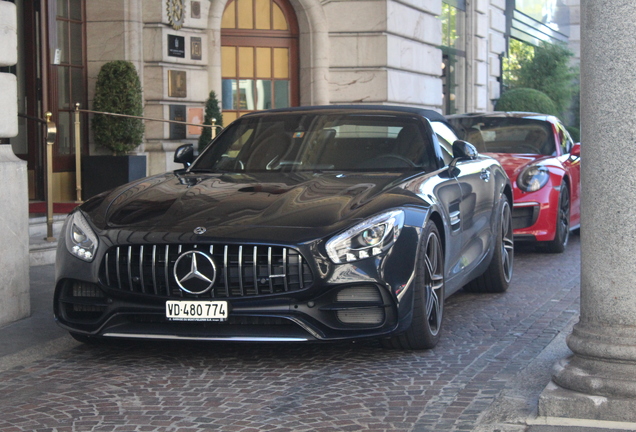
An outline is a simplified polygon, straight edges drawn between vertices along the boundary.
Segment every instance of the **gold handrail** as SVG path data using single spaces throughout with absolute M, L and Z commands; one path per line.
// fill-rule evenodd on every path
M 77 201 L 75 202 L 81 203 L 82 194 L 81 181 L 81 154 L 80 131 L 80 113 L 99 114 L 152 121 L 179 124 L 189 126 L 207 127 L 211 129 L 211 137 L 212 139 L 216 138 L 217 129 L 222 129 L 222 126 L 216 124 L 216 119 L 212 118 L 212 125 L 191 123 L 173 120 L 159 119 L 123 114 L 98 111 L 84 109 L 80 109 L 80 103 L 75 103 L 75 135 L 74 139 L 75 143 L 76 167 L 76 187 Z

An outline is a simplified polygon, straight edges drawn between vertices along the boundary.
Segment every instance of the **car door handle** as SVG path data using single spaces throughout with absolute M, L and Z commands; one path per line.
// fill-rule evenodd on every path
M 490 171 L 487 169 L 482 169 L 481 171 L 480 178 L 486 182 L 488 182 L 490 178 Z

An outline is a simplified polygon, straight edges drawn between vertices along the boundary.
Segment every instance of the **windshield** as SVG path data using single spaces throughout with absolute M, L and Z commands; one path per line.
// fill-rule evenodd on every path
M 556 151 L 552 127 L 549 122 L 524 118 L 510 118 L 504 117 L 498 118 L 475 117 L 471 118 L 457 118 L 450 120 L 453 124 L 463 131 L 464 139 L 474 145 L 480 153 L 496 153 L 537 154 L 544 155 L 556 155 Z
M 340 171 L 405 170 L 411 169 L 428 170 L 435 158 L 434 150 L 425 132 L 423 121 L 413 117 L 402 115 L 386 115 L 366 113 L 315 113 L 300 112 L 249 116 L 244 117 L 235 122 L 216 139 L 193 164 L 190 171 L 229 172 L 300 171 L 336 170 Z

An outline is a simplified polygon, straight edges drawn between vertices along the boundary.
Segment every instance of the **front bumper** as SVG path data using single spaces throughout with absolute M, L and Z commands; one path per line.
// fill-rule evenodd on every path
M 243 299 L 232 298 L 223 300 L 228 302 L 229 316 L 227 321 L 218 322 L 200 321 L 171 321 L 166 318 L 166 299 L 152 299 L 142 296 L 122 296 L 96 285 L 65 278 L 58 283 L 55 296 L 55 314 L 59 324 L 71 332 L 94 336 L 157 339 L 248 340 L 331 340 L 377 336 L 389 333 L 397 327 L 397 307 L 388 291 L 380 285 L 365 283 L 339 285 L 328 290 L 324 294 L 313 296 L 302 293 L 265 298 Z
M 231 340 L 252 341 L 302 341 L 354 339 L 385 336 L 402 331 L 410 324 L 412 304 L 412 284 L 419 233 L 419 228 L 405 226 L 395 244 L 382 256 L 373 257 L 350 263 L 335 265 L 322 253 L 318 243 L 281 247 L 297 250 L 303 260 L 291 260 L 292 254 L 286 254 L 288 269 L 282 269 L 271 262 L 262 264 L 259 251 L 252 254 L 253 246 L 244 248 L 242 257 L 233 259 L 231 254 L 211 255 L 219 263 L 218 284 L 229 283 L 229 288 L 213 289 L 203 295 L 187 294 L 178 288 L 173 270 L 179 255 L 193 245 L 174 245 L 178 253 L 160 253 L 147 246 L 146 252 L 127 245 L 114 246 L 112 242 L 102 241 L 93 263 L 84 262 L 71 255 L 63 244 L 58 247 L 56 288 L 54 298 L 54 312 L 57 323 L 70 332 L 86 336 L 155 339 Z M 229 313 L 227 321 L 171 321 L 166 318 L 166 300 L 222 300 L 228 302 Z M 151 270 L 144 270 L 141 263 L 154 255 Z M 270 282 L 281 273 L 288 273 L 288 279 L 277 279 L 278 286 Z M 261 277 L 260 270 L 268 267 L 269 277 Z M 106 256 L 118 248 L 122 250 L 117 255 Z M 304 266 L 311 270 L 310 276 L 300 269 Z M 115 264 L 107 262 L 115 256 Z M 242 264 L 237 273 L 236 262 Z
M 513 224 L 515 241 L 550 241 L 555 238 L 556 230 L 556 224 L 560 190 L 548 184 L 540 190 L 535 192 L 527 193 L 521 191 L 515 187 L 514 194 L 513 217 Z

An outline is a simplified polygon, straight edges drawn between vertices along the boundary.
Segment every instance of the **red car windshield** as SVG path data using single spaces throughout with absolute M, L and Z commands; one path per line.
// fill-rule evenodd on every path
M 461 118 L 461 128 L 464 132 L 464 139 L 476 146 L 479 152 L 527 154 L 556 155 L 556 149 L 552 125 L 547 121 L 519 118 L 484 118 L 486 117 Z

